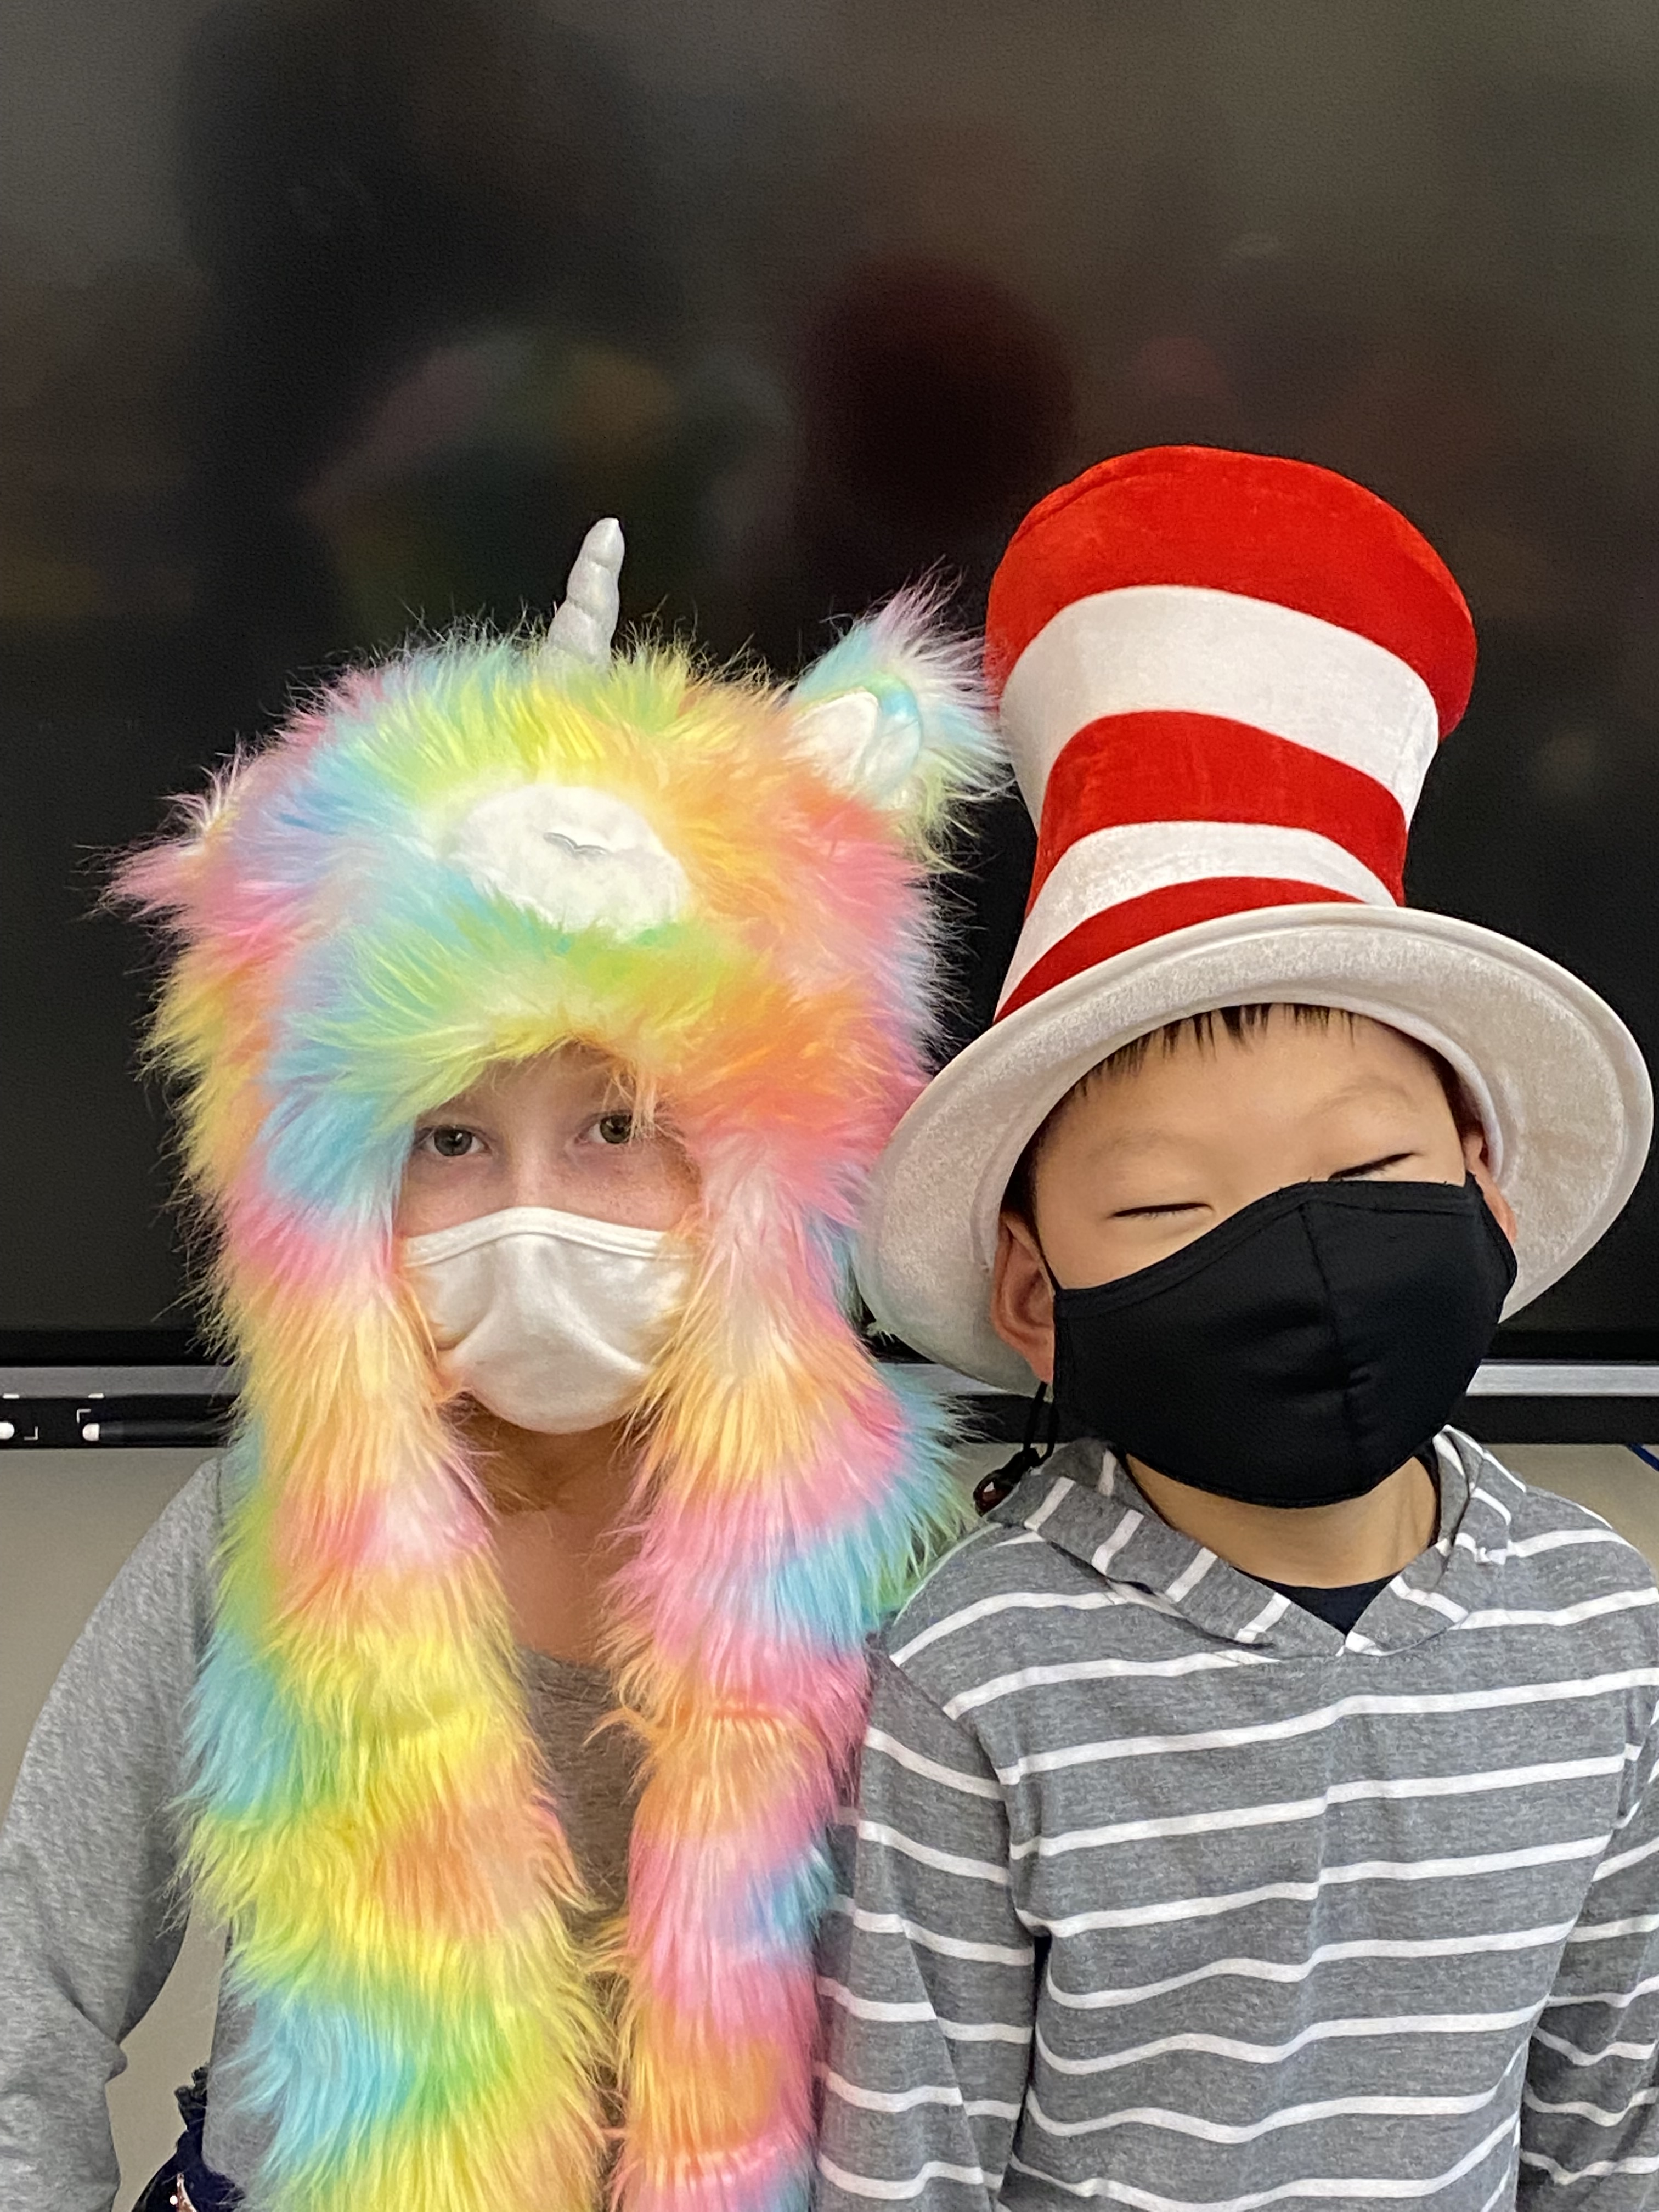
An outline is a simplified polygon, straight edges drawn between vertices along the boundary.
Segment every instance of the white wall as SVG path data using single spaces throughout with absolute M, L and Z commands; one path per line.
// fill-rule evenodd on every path
M 15 1452 L 0 1458 L 0 1799 L 8 1798 L 29 1729 L 60 1663 L 101 1592 L 143 1533 L 200 1460 L 195 1452 Z M 128 2070 L 112 2086 L 111 2107 L 123 2172 L 123 2208 L 166 2157 L 178 2130 L 171 2092 L 207 2054 L 220 1954 L 210 1933 L 192 1929 L 173 1975 L 153 2011 L 128 2041 Z M 1609 1520 L 1659 1565 L 1659 1475 L 1620 1448 L 1511 1448 L 1502 1455 L 1525 1480 L 1578 1498 Z M 1005 1447 L 980 1447 L 963 1457 L 973 1477 L 1008 1456 Z
M 8 1801 L 30 1729 L 66 1653 L 100 1596 L 143 1534 L 202 1460 L 200 1451 L 13 1451 L 0 1457 L 0 1802 Z M 118 2203 L 125 2209 L 170 2152 L 179 2128 L 172 2092 L 207 2055 L 214 2014 L 219 1952 L 210 1934 L 192 1927 L 167 1988 L 127 2044 L 128 2070 L 112 2086 L 109 2101 L 124 2181 Z

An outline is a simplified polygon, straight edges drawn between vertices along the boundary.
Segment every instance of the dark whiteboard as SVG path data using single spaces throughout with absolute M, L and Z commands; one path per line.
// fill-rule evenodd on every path
M 62 1357 L 95 1333 L 182 1328 L 160 1105 L 133 1079 L 143 948 L 123 924 L 90 918 L 103 854 L 155 825 L 161 799 L 279 712 L 290 683 L 422 622 L 545 605 L 585 523 L 615 510 L 629 529 L 627 615 L 696 626 L 718 653 L 751 643 L 787 671 L 843 616 L 941 561 L 970 622 L 1008 528 L 1050 483 L 1111 449 L 1188 438 L 1297 453 L 1358 474 L 1415 518 L 1450 559 L 1474 604 L 1484 652 L 1474 708 L 1431 777 L 1410 882 L 1415 896 L 1524 936 L 1583 972 L 1659 1048 L 1659 940 L 1650 885 L 1659 785 L 1659 10 L 1599 0 L 1416 0 L 1386 7 L 1274 0 L 12 0 L 0 27 L 0 645 L 1 1337 L 46 1330 Z M 1605 1246 L 1528 1318 L 1572 1345 L 1659 1345 L 1659 1213 L 1650 1184 Z M 1011 809 L 988 820 L 957 914 L 957 1036 L 988 1014 L 1029 864 L 1029 831 Z

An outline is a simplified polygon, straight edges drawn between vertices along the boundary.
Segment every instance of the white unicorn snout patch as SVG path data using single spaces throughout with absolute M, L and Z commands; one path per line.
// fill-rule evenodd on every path
M 537 783 L 498 792 L 476 804 L 455 827 L 447 856 L 481 886 L 494 890 L 568 930 L 603 927 L 623 936 L 638 933 L 677 918 L 690 902 L 690 886 L 684 870 L 636 809 L 610 793 L 589 787 Z

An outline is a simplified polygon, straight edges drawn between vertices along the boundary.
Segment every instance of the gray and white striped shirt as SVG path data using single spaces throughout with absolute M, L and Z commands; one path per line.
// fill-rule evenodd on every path
M 1375 1599 L 1347 1638 L 1168 1527 L 1098 1444 L 1066 1447 L 938 1568 L 883 1640 L 855 1814 L 836 1832 L 839 1888 L 823 1939 L 826 2039 L 819 2205 L 1057 2208 L 1091 2198 L 1156 2212 L 1248 2212 L 1278 2204 L 1419 2203 L 1452 2212 L 1523 2205 L 1626 2212 L 1659 2203 L 1659 1595 L 1646 1562 L 1588 1511 L 1522 1485 L 1465 1437 L 1439 1439 L 1440 1537 Z

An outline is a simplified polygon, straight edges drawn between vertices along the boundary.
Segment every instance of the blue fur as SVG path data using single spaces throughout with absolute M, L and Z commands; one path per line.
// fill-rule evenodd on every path
M 420 2087 L 420 2069 L 404 2041 L 369 2024 L 362 2002 L 331 2002 L 285 1989 L 280 2003 L 269 2001 L 239 1976 L 239 1996 L 251 2006 L 251 2025 L 228 2084 L 233 2102 L 268 2124 L 280 2122 L 262 2179 L 271 2195 L 280 2199 L 285 2187 L 337 2164 L 343 2151 L 362 2150 L 406 2114 Z
M 222 1621 L 215 1630 L 195 1690 L 187 1735 L 194 1782 L 193 1796 L 211 1805 L 216 1816 L 234 1820 L 290 1810 L 299 1790 L 298 1731 L 264 1659 L 253 1652 L 236 1629 Z
M 732 1947 L 737 1954 L 786 1960 L 799 1956 L 803 1948 L 811 1943 L 834 1887 L 834 1873 L 821 1840 L 802 1859 L 771 1875 L 757 1877 L 750 1887 L 746 1900 L 750 1925 L 735 1935 Z
M 829 1654 L 859 1649 L 885 1621 L 893 1606 L 886 1580 L 912 1550 L 912 1533 L 924 1520 L 947 1521 L 961 1491 L 950 1466 L 949 1409 L 930 1382 L 890 1368 L 883 1380 L 902 1403 L 908 1435 L 899 1468 L 864 1517 L 833 1529 L 812 1528 L 785 1555 L 763 1563 L 745 1558 L 720 1594 L 719 1614 L 781 1645 Z

